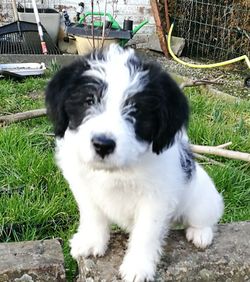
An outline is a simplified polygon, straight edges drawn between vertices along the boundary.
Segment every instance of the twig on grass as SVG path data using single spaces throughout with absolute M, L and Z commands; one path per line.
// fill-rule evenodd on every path
M 191 148 L 194 153 L 203 154 L 210 154 L 224 157 L 228 158 L 250 162 L 250 154 L 248 153 L 236 151 L 228 150 L 221 148 L 211 146 L 195 145 L 191 145 Z
M 200 154 L 196 153 L 194 153 L 195 158 L 206 161 L 206 162 L 216 165 L 223 167 L 224 167 L 226 166 L 222 163 L 212 159 Z
M 9 124 L 25 120 L 39 117 L 47 115 L 46 114 L 46 110 L 45 108 L 41 108 L 43 109 L 32 110 L 24 112 L 22 112 L 14 114 L 0 116 L 0 125 L 3 124 Z
M 233 142 L 229 142 L 216 146 L 216 148 L 220 148 L 223 149 L 233 144 L 231 143 Z
M 224 76 L 222 75 L 212 80 L 201 79 L 199 80 L 192 80 L 184 82 L 180 84 L 180 88 L 182 89 L 186 87 L 191 87 L 204 85 L 211 84 L 222 84 L 222 83 L 218 81 Z

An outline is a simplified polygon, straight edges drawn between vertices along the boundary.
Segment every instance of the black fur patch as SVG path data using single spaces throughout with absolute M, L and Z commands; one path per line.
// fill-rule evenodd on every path
M 131 111 L 131 115 L 135 121 L 135 131 L 138 139 L 152 143 L 152 150 L 157 154 L 161 153 L 161 152 L 173 144 L 176 133 L 188 124 L 189 108 L 186 98 L 178 86 L 168 74 L 161 69 L 161 67 L 155 64 L 149 63 L 141 65 L 136 61 L 135 61 L 140 70 L 148 70 L 148 78 L 144 90 L 129 98 L 128 104 L 134 105 L 136 111 Z M 133 64 L 134 60 L 129 62 Z
M 181 146 L 180 163 L 185 175 L 185 178 L 188 180 L 190 180 L 192 177 L 195 170 L 195 165 L 194 156 L 190 148 L 187 144 L 182 143 Z
M 106 84 L 95 77 L 84 76 L 83 73 L 91 68 L 83 58 L 82 60 L 77 61 L 72 64 L 61 69 L 50 82 L 46 90 L 46 98 L 47 112 L 53 123 L 56 136 L 63 137 L 68 125 L 70 129 L 75 129 L 79 126 L 86 115 L 89 107 L 93 99 L 93 103 L 100 101 L 103 92 L 106 88 Z

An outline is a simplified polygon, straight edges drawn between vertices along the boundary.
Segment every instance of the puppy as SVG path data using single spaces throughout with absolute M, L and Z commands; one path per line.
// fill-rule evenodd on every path
M 157 65 L 141 61 L 132 49 L 123 49 L 116 45 L 112 45 L 107 49 L 96 51 L 61 69 L 50 82 L 46 91 L 46 101 L 48 113 L 53 123 L 56 137 L 56 160 L 73 193 L 80 212 L 80 222 L 78 231 L 70 241 L 72 256 L 76 259 L 82 256 L 86 257 L 90 255 L 99 256 L 104 255 L 109 241 L 111 223 L 115 223 L 130 234 L 127 251 L 120 269 L 120 274 L 124 280 L 130 282 L 149 281 L 153 280 L 162 249 L 164 239 L 172 222 L 181 222 L 186 228 L 186 238 L 199 248 L 204 248 L 211 244 L 213 237 L 213 228 L 223 214 L 223 201 L 210 178 L 200 165 L 195 162 L 189 146 L 186 130 L 189 113 L 187 100 L 175 82 Z

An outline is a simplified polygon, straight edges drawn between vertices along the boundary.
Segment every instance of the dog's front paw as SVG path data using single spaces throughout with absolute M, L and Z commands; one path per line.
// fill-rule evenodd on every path
M 141 256 L 137 255 L 127 254 L 124 259 L 122 264 L 120 267 L 120 273 L 123 280 L 127 282 L 136 282 L 153 281 L 154 276 L 155 272 L 155 264 L 151 261 L 147 259 L 147 256 Z
M 98 237 L 92 234 L 88 234 L 83 232 L 79 232 L 75 234 L 74 235 L 70 241 L 71 252 L 70 252 L 73 258 L 78 259 L 80 256 L 87 257 L 91 255 L 98 256 L 103 256 L 105 253 L 107 246 L 107 244 L 108 238 L 101 238 L 101 236 Z
M 213 232 L 211 227 L 200 228 L 188 227 L 186 231 L 186 237 L 188 241 L 192 241 L 195 246 L 199 248 L 205 248 L 211 244 L 213 239 Z

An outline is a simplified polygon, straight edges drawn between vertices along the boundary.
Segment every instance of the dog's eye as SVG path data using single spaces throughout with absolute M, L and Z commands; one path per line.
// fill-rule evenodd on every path
M 85 103 L 86 105 L 90 106 L 94 104 L 95 102 L 94 96 L 90 96 L 86 98 Z

